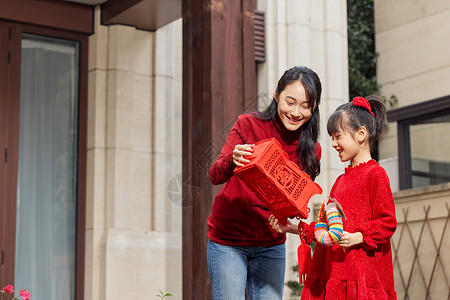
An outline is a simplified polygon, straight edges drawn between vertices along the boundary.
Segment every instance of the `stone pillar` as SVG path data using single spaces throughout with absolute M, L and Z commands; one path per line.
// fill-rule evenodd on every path
M 87 177 L 86 256 L 86 280 L 85 299 L 119 299 L 143 294 L 156 297 L 159 290 L 173 294 L 177 299 L 181 298 L 181 209 L 170 201 L 167 188 L 171 179 L 181 172 L 181 19 L 154 32 L 139 30 L 133 27 L 120 25 L 102 26 L 99 21 L 101 12 L 97 6 L 95 32 L 90 39 Z M 124 285 L 128 292 L 124 293 Z
M 327 119 L 337 106 L 348 101 L 348 72 L 346 0 L 301 0 L 258 0 L 257 10 L 265 12 L 266 32 L 266 62 L 258 66 L 258 92 L 260 99 L 259 108 L 264 109 L 271 100 L 278 80 L 286 69 L 298 65 L 304 65 L 312 69 L 319 75 L 322 85 L 322 95 L 320 107 L 321 129 L 319 140 L 322 147 L 321 173 L 315 181 L 323 188 L 323 195 L 314 196 L 310 202 L 311 213 L 307 223 L 315 218 L 313 207 L 321 202 L 329 194 L 331 187 L 338 175 L 342 173 L 344 168 L 335 152 L 331 147 L 331 142 L 326 130 Z M 297 263 L 296 250 L 299 244 L 298 236 L 289 235 L 286 244 L 287 253 L 286 268 L 286 280 L 296 280 L 291 268 Z M 285 296 L 289 298 L 289 289 L 285 288 Z

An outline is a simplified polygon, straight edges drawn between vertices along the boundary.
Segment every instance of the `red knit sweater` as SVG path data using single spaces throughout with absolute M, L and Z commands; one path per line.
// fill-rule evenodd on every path
M 277 233 L 269 224 L 268 219 L 271 214 L 262 200 L 258 199 L 256 195 L 233 173 L 235 166 L 232 160 L 232 152 L 236 144 L 253 144 L 261 140 L 273 137 L 279 141 L 283 150 L 287 152 L 290 160 L 298 164 L 297 145 L 301 132 L 301 128 L 296 131 L 288 131 L 277 117 L 277 121 L 263 121 L 249 114 L 244 114 L 240 116 L 231 130 L 219 157 L 213 164 L 208 172 L 212 184 L 225 184 L 217 195 L 213 204 L 211 213 L 207 221 L 209 227 L 208 236 L 213 242 L 224 245 L 260 247 L 272 246 L 284 243 L 286 238 L 284 234 Z M 320 160 L 321 152 L 321 146 L 317 143 L 315 153 Z
M 397 224 L 393 197 L 388 177 L 384 169 L 375 160 L 370 160 L 369 162 L 346 168 L 345 173 L 338 178 L 333 186 L 330 196 L 336 199 L 341 204 L 347 219 L 343 223 L 345 232 L 361 232 L 364 240 L 362 244 L 345 249 L 337 245 L 327 247 L 317 243 L 314 251 L 312 264 L 307 276 L 301 299 L 305 300 L 312 299 L 359 299 L 370 300 L 381 299 L 390 300 L 397 299 L 394 286 L 392 256 L 390 238 L 396 229 Z

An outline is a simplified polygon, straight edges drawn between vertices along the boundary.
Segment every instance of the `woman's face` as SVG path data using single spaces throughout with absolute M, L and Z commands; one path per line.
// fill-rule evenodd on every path
M 293 131 L 297 130 L 311 118 L 312 114 L 312 109 L 310 105 L 310 102 L 307 98 L 305 89 L 300 81 L 296 81 L 287 85 L 283 91 L 275 98 L 278 104 L 278 114 L 283 124 L 288 130 Z

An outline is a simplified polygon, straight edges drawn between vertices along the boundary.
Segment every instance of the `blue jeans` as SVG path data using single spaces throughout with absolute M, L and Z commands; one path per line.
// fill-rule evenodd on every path
M 220 245 L 209 240 L 208 243 L 207 255 L 208 269 L 212 287 L 212 300 L 245 300 L 245 287 L 247 286 L 248 295 L 250 300 L 281 300 L 283 295 L 285 266 L 285 244 L 269 247 L 246 247 L 226 246 Z

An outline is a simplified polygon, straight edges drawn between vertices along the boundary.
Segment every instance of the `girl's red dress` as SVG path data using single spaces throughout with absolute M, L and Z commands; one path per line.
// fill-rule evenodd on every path
M 329 299 L 388 300 L 397 299 L 394 285 L 392 257 L 390 238 L 396 230 L 397 224 L 393 197 L 390 187 L 389 179 L 384 169 L 374 160 L 352 167 L 347 167 L 344 174 L 338 177 L 332 189 L 330 196 L 335 199 L 341 204 L 347 219 L 343 223 L 345 232 L 361 232 L 364 240 L 362 244 L 345 249 L 337 245 L 326 246 L 316 243 L 311 267 L 308 273 L 301 297 L 302 300 L 315 299 Z

